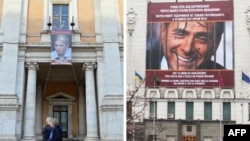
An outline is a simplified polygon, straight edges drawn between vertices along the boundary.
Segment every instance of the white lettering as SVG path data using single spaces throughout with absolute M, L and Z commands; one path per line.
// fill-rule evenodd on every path
M 241 129 L 241 136 L 243 136 L 243 134 L 246 134 L 246 129 Z
M 228 136 L 232 136 L 230 135 L 234 136 L 233 128 L 232 130 L 231 128 L 228 134 Z
M 240 134 L 241 136 L 244 136 L 244 134 L 246 134 L 246 129 L 235 129 L 233 130 L 233 129 L 230 129 L 229 133 L 228 133 L 228 136 L 237 136 L 237 134 Z M 235 131 L 234 131 L 235 130 Z

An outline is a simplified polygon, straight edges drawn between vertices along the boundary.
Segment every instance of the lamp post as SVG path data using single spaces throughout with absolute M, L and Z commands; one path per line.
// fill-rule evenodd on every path
M 153 141 L 155 141 L 155 123 L 156 113 L 155 102 L 155 98 L 154 101 L 154 113 L 153 126 Z
M 132 35 L 134 31 L 136 20 L 136 15 L 137 15 L 134 10 L 133 8 L 130 8 L 127 14 L 127 29 L 130 36 L 132 36 Z

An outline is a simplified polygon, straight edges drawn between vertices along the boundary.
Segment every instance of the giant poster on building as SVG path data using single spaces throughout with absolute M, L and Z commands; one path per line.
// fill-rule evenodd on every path
M 64 65 L 62 64 L 70 65 L 72 61 L 72 56 L 71 39 L 71 31 L 67 30 L 53 30 L 51 33 L 51 64 L 54 65 Z
M 234 87 L 233 40 L 233 5 L 232 1 L 224 1 L 216 2 L 183 2 L 161 3 L 149 3 L 148 6 L 147 38 L 146 57 L 146 86 L 149 87 L 219 87 L 230 88 Z

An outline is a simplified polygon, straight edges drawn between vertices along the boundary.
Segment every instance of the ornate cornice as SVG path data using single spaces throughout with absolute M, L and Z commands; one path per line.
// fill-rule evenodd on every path
M 71 0 L 49 0 L 52 2 L 50 3 L 61 4 L 69 4 Z

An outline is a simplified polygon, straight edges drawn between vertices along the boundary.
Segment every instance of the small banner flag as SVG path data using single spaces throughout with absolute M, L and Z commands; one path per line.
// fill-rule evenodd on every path
M 72 54 L 71 41 L 72 35 L 70 30 L 53 30 L 51 33 L 51 64 L 56 65 L 60 64 L 59 65 L 63 64 L 70 65 L 72 64 Z
M 250 83 L 250 79 L 248 75 L 246 75 L 243 71 L 242 73 L 242 80 L 248 83 Z
M 157 86 L 159 86 L 161 82 L 157 75 L 158 74 L 154 74 L 154 80 Z
M 143 79 L 142 76 L 135 71 L 135 79 L 140 83 L 141 83 Z

